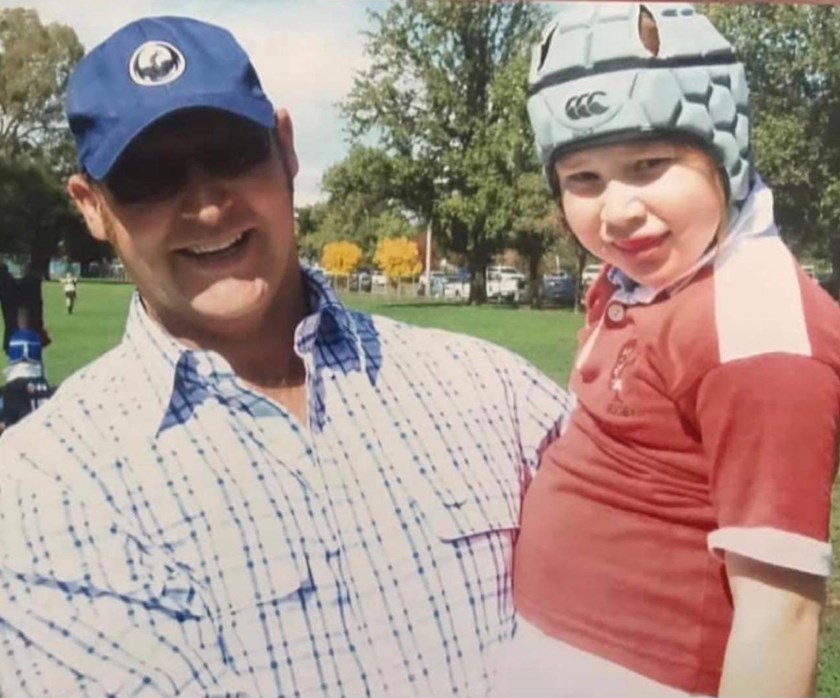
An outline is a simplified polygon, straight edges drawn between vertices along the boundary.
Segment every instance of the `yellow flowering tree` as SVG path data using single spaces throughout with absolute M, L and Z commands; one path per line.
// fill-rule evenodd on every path
M 399 281 L 400 279 L 417 277 L 422 269 L 422 264 L 420 260 L 417 244 L 404 237 L 384 238 L 379 241 L 374 257 L 374 261 L 390 281 Z
M 360 263 L 362 256 L 362 251 L 358 245 L 348 241 L 337 241 L 328 243 L 323 247 L 322 254 L 321 265 L 328 275 L 345 276 L 355 271 Z

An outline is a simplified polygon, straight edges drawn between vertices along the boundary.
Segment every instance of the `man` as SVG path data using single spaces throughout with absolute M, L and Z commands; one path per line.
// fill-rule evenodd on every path
M 247 57 L 228 31 L 185 18 L 156 18 L 130 23 L 83 59 L 69 83 L 67 107 L 82 170 L 67 185 L 94 238 L 111 242 L 138 288 L 122 344 L 66 382 L 35 415 L 3 436 L 0 475 L 0 677 L 4 696 L 306 696 L 484 696 L 493 677 L 494 658 L 513 632 L 509 577 L 512 545 L 523 487 L 568 407 L 565 395 L 524 361 L 480 341 L 347 311 L 322 277 L 299 267 L 293 234 L 292 182 L 298 168 L 290 116 L 270 104 Z

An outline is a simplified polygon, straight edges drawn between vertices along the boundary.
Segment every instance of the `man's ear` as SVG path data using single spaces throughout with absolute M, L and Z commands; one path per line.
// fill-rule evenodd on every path
M 299 170 L 299 165 L 294 146 L 294 137 L 292 120 L 287 110 L 279 108 L 276 112 L 276 125 L 282 157 L 286 160 L 292 179 L 296 176 Z
M 101 196 L 97 193 L 89 180 L 81 174 L 74 174 L 68 180 L 66 189 L 68 194 L 76 207 L 83 217 L 90 233 L 97 241 L 110 242 L 107 233 L 107 229 L 103 217 Z

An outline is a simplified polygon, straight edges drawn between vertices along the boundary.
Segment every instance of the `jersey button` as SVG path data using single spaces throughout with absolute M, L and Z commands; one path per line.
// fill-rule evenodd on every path
M 607 311 L 606 313 L 607 319 L 611 325 L 620 325 L 625 320 L 626 314 L 626 309 L 621 303 L 613 302 L 607 307 Z

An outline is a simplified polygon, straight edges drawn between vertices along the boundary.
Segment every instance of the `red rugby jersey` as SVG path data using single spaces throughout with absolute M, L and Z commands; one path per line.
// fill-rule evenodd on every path
M 622 294 L 603 275 L 590 293 L 588 318 L 571 384 L 579 402 L 565 434 L 549 448 L 525 499 L 521 531 L 514 556 L 514 596 L 519 613 L 550 635 L 684 691 L 716 694 L 732 616 L 732 603 L 722 559 L 713 553 L 728 550 L 776 564 L 828 576 L 832 551 L 828 542 L 831 486 L 836 470 L 840 405 L 840 311 L 835 302 L 801 271 L 777 235 L 764 234 L 733 244 L 677 291 L 639 304 L 621 303 Z

